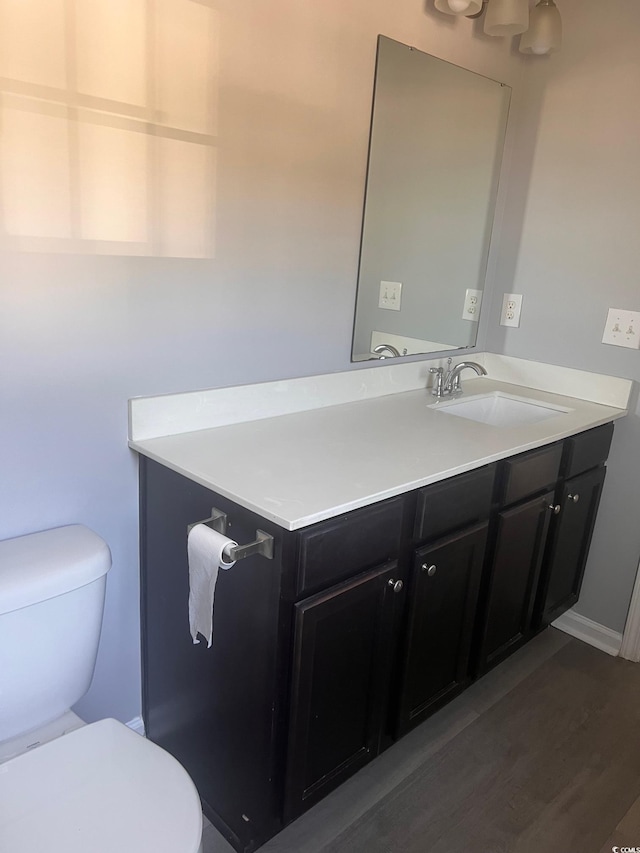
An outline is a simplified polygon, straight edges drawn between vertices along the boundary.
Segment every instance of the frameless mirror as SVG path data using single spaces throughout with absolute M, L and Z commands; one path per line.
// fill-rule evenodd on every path
M 471 347 L 476 341 L 511 89 L 507 86 L 381 36 L 379 36 L 352 355 L 352 361 Z

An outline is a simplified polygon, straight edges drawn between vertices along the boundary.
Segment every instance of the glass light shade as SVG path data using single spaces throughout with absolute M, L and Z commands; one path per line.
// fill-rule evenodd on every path
M 479 13 L 482 9 L 482 0 L 434 0 L 435 9 L 448 14 L 470 16 Z
M 526 54 L 545 55 L 556 51 L 560 48 L 562 40 L 562 25 L 559 11 L 552 0 L 543 0 L 531 11 L 529 29 L 522 35 L 519 51 Z
M 526 31 L 529 25 L 529 7 L 528 0 L 489 0 L 485 15 L 484 32 L 491 36 L 512 36 Z

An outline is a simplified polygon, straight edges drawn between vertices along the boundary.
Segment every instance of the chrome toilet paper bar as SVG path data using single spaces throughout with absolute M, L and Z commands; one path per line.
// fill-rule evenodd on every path
M 255 541 L 243 545 L 233 546 L 225 550 L 225 555 L 231 561 L 237 561 L 253 555 L 260 555 L 273 560 L 274 544 L 274 537 L 264 531 L 257 529 Z M 213 507 L 209 518 L 188 525 L 186 534 L 197 524 L 205 524 L 225 536 L 227 532 L 227 514 Z

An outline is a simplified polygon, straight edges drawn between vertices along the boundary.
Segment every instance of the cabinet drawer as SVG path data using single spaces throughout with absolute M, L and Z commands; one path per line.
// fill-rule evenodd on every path
M 509 505 L 545 489 L 553 487 L 558 479 L 563 449 L 563 444 L 559 442 L 541 449 L 527 452 L 506 460 L 502 464 L 502 505 Z
M 612 440 L 614 427 L 612 422 L 565 439 L 565 452 L 563 464 L 564 476 L 569 478 L 596 467 L 606 461 Z
M 414 531 L 414 539 L 420 541 L 435 538 L 457 529 L 486 519 L 490 511 L 495 475 L 495 464 L 454 477 L 419 490 Z
M 328 586 L 396 556 L 399 548 L 404 500 L 400 497 L 340 516 L 307 529 L 300 534 L 298 572 L 296 588 L 298 596 L 323 589 Z

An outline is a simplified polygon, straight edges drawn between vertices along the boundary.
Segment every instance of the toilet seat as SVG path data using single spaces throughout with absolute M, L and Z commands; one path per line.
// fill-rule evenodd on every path
M 200 800 L 192 781 L 179 762 L 159 747 L 111 718 L 78 729 L 0 765 L 0 849 L 5 853 L 112 853 L 199 853 L 202 833 L 202 820 Z

